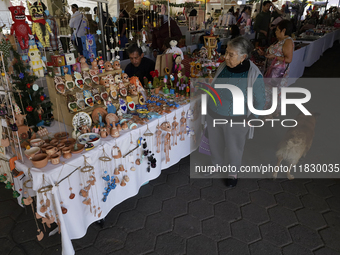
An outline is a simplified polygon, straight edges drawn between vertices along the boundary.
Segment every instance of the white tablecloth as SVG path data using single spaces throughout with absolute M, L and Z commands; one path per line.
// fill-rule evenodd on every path
M 33 167 L 30 161 L 26 159 L 24 164 L 18 161 L 16 163 L 17 168 L 27 173 L 30 167 L 33 178 L 33 190 L 36 191 L 43 186 L 52 185 L 66 176 L 79 166 L 84 166 L 84 156 L 86 156 L 88 161 L 95 169 L 96 184 L 90 188 L 90 196 L 95 206 L 100 206 L 102 213 L 100 218 L 105 217 L 113 207 L 132 196 L 136 195 L 143 184 L 148 181 L 157 178 L 160 174 L 162 169 L 165 169 L 175 164 L 188 155 L 196 148 L 192 137 L 185 135 L 185 141 L 181 141 L 177 138 L 178 145 L 172 147 L 170 153 L 170 162 L 165 163 L 164 142 L 162 142 L 161 149 L 161 153 L 156 153 L 156 137 L 147 137 L 148 147 L 154 152 L 157 159 L 157 166 L 147 173 L 147 161 L 145 158 L 140 166 L 134 165 L 137 171 L 129 171 L 133 165 L 124 159 L 113 160 L 108 163 L 104 163 L 98 159 L 103 155 L 103 148 L 108 155 L 111 155 L 111 149 L 116 144 L 120 148 L 123 155 L 136 145 L 137 139 L 146 131 L 147 125 L 137 128 L 139 129 L 122 131 L 120 137 L 116 139 L 109 137 L 101 140 L 101 144 L 89 152 L 73 155 L 71 159 L 66 160 L 61 157 L 61 161 L 67 163 L 63 166 L 60 164 L 55 166 L 50 163 L 45 167 L 41 169 L 37 169 Z M 61 207 L 56 206 L 61 222 L 62 254 L 74 254 L 74 250 L 72 244 L 71 239 L 77 239 L 83 237 L 86 233 L 88 226 L 100 219 L 90 212 L 89 206 L 82 203 L 85 198 L 78 195 L 81 188 L 80 183 L 84 183 L 88 178 L 79 169 L 68 178 L 73 189 L 72 192 L 77 196 L 72 200 L 69 199 L 70 192 L 68 180 L 61 182 L 58 188 L 54 187 L 52 193 L 55 194 L 55 203 L 59 205 L 62 200 L 64 207 L 68 210 L 67 214 L 62 214 Z M 130 180 L 125 187 L 118 185 L 109 195 L 106 202 L 102 201 L 104 189 L 107 184 L 102 178 L 105 169 L 112 172 L 119 164 L 123 164 L 126 170 Z M 179 123 L 182 111 L 188 112 L 190 104 L 188 104 L 159 119 L 154 119 L 149 122 L 148 126 L 151 132 L 155 133 L 157 124 L 160 124 L 167 120 L 172 124 L 175 114 Z M 140 156 L 142 151 L 140 146 L 133 154 L 135 160 L 138 149 Z M 37 203 L 37 211 L 39 212 L 41 204 Z M 41 195 L 38 194 L 37 201 L 42 200 Z M 162 141 L 164 141 L 165 132 L 163 130 Z M 133 147 L 130 143 L 132 137 Z M 124 177 L 120 175 L 120 180 Z
M 289 77 L 288 84 L 289 86 L 294 83 L 295 83 L 296 80 L 303 75 L 305 67 L 304 58 L 305 53 L 308 46 L 306 46 L 294 51 L 293 54 L 293 59 L 289 67 Z

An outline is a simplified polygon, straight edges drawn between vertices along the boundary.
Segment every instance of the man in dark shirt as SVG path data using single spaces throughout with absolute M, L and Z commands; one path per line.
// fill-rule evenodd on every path
M 258 43 L 256 44 L 260 43 L 260 46 L 266 46 L 268 37 L 269 25 L 270 25 L 271 13 L 269 10 L 272 4 L 270 1 L 264 1 L 263 3 L 262 10 L 256 17 L 254 26 L 254 30 L 258 33 L 257 34 Z
M 150 81 L 152 82 L 152 77 L 150 73 L 150 72 L 155 70 L 155 62 L 152 60 L 148 58 L 144 57 L 144 53 L 142 52 L 141 48 L 138 47 L 137 44 L 131 44 L 127 50 L 131 63 L 128 64 L 125 69 L 125 73 L 127 73 L 129 77 L 136 76 L 138 77 L 140 81 L 146 88 L 147 84 L 144 84 L 144 77 L 145 77 Z

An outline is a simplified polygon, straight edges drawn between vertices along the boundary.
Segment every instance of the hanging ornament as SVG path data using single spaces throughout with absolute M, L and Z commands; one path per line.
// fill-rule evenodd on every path
M 47 95 L 46 97 L 46 94 L 43 94 L 43 95 L 46 100 Z
M 99 24 L 99 17 L 97 16 L 95 20 L 97 24 L 98 22 Z
M 131 30 L 130 29 L 129 35 L 129 39 L 132 40 L 133 40 L 133 38 Z
M 27 106 L 26 109 L 27 112 L 32 112 L 33 111 L 33 107 L 31 106 Z
M 42 94 L 40 97 L 41 102 L 42 100 L 43 102 L 45 98 Z
M 54 55 L 54 53 L 52 47 L 49 47 L 49 51 L 50 55 Z
M 140 42 L 138 38 L 137 40 L 137 44 L 140 49 Z
M 58 47 L 59 55 L 65 54 L 64 53 L 63 48 L 61 43 L 59 39 L 58 41 Z
M 31 84 L 27 83 L 26 85 L 29 90 L 31 88 Z
M 25 78 L 24 77 L 24 73 L 20 72 L 19 77 L 21 79 Z M 3 76 L 4 76 L 4 75 L 3 74 Z
M 116 17 L 113 17 L 112 20 L 114 23 L 118 20 L 117 19 Z
M 142 39 L 143 43 L 147 42 L 146 41 L 146 32 L 143 28 L 142 35 L 143 36 Z
M 34 91 L 38 91 L 39 87 L 37 84 L 33 84 L 32 88 Z
M 101 35 L 102 31 L 101 33 L 101 30 L 98 29 L 96 32 L 97 35 Z
M 21 113 L 21 111 L 19 107 L 16 102 L 13 103 L 14 107 L 14 110 L 16 115 L 22 114 Z
M 75 49 L 71 40 L 70 40 L 69 44 L 69 48 L 71 52 L 75 51 Z
M 110 38 L 110 43 L 113 44 L 114 42 L 114 40 L 112 36 Z

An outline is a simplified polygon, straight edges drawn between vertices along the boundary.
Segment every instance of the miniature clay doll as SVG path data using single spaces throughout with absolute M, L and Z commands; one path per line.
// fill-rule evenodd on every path
M 175 120 L 177 119 L 176 116 L 174 116 L 172 126 L 171 134 L 173 137 L 173 146 L 177 145 L 177 136 L 179 135 L 178 132 L 178 127 L 179 123 Z
M 161 140 L 162 132 L 160 129 L 160 127 L 158 124 L 156 128 L 158 130 L 155 132 L 156 138 L 156 147 L 157 145 L 156 153 L 160 153 Z
M 117 60 L 116 59 L 113 63 L 113 69 L 116 70 L 120 70 L 121 69 L 120 62 Z
M 168 163 L 170 161 L 169 152 L 171 150 L 171 146 L 170 142 L 171 138 L 171 134 L 169 133 L 168 132 L 165 136 L 164 146 L 164 150 L 166 158 L 166 161 L 164 162 Z
M 85 57 L 81 57 L 80 60 L 81 70 L 82 72 L 87 71 L 89 71 L 89 67 L 87 63 L 86 64 L 86 59 Z
M 106 61 L 104 64 L 104 67 L 105 71 L 112 71 L 113 70 L 112 63 L 111 65 L 110 61 Z
M 180 123 L 180 133 L 179 133 L 181 137 L 180 138 L 181 141 L 184 141 L 185 139 L 186 125 L 187 121 L 185 117 L 185 113 L 184 110 L 181 114 L 182 118 L 181 116 Z

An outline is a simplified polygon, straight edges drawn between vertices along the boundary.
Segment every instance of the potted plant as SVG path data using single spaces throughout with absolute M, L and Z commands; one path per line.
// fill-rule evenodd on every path
M 158 70 L 154 70 L 156 71 L 151 71 L 150 73 L 153 78 L 153 86 L 155 94 L 158 94 L 160 89 L 160 81 L 158 77 L 159 75 Z

